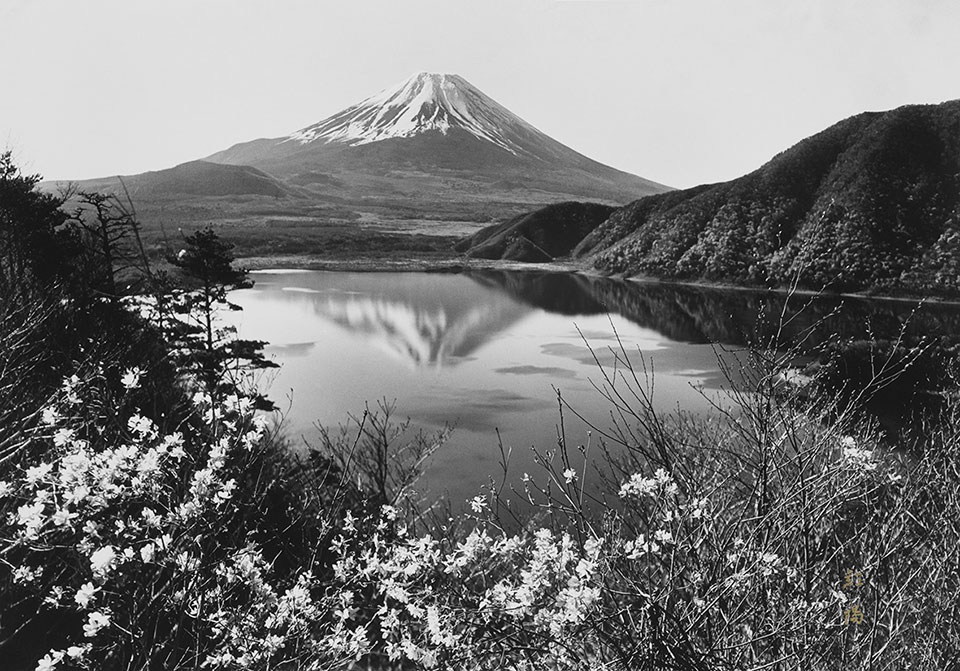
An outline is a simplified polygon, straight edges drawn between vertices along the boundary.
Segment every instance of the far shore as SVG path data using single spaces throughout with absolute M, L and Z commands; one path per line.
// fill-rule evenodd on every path
M 457 273 L 472 270 L 492 270 L 556 272 L 575 273 L 591 277 L 604 277 L 639 283 L 684 286 L 727 291 L 764 292 L 805 296 L 825 295 L 846 298 L 946 305 L 960 305 L 960 298 L 926 297 L 915 295 L 888 295 L 860 292 L 835 292 L 783 287 L 748 286 L 702 280 L 663 279 L 650 276 L 626 276 L 604 273 L 579 261 L 570 259 L 541 263 L 472 258 L 459 255 L 434 258 L 404 258 L 356 257 L 344 259 L 332 259 L 308 255 L 240 256 L 237 263 L 251 271 L 278 270 L 308 270 L 342 272 L 441 272 Z

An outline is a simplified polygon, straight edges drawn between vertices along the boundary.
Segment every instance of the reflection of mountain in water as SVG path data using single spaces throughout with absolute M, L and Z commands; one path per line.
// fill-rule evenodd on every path
M 480 270 L 459 275 L 414 273 L 311 273 L 296 276 L 297 291 L 284 291 L 283 276 L 258 278 L 258 288 L 270 290 L 275 300 L 302 304 L 315 314 L 371 341 L 376 347 L 414 366 L 450 366 L 470 355 L 534 309 L 566 315 L 618 314 L 673 341 L 741 346 L 749 340 L 766 344 L 777 331 L 782 311 L 786 320 L 778 341 L 785 345 L 810 329 L 807 345 L 868 336 L 868 326 L 876 338 L 891 338 L 908 319 L 911 333 L 935 335 L 960 333 L 960 306 L 928 305 L 910 317 L 916 305 L 909 301 L 884 301 L 834 297 L 793 297 L 784 309 L 785 295 L 768 292 L 716 289 L 656 283 L 642 283 L 568 273 Z
M 443 365 L 467 356 L 483 342 L 477 334 L 498 330 L 515 320 L 515 313 L 510 313 L 507 320 L 502 319 L 505 315 L 499 310 L 492 310 L 490 305 L 473 306 L 464 311 L 452 312 L 444 305 L 428 307 L 405 303 L 393 302 L 383 298 L 349 296 L 344 299 L 329 298 L 318 306 L 318 311 L 342 326 L 376 339 L 386 350 L 418 366 L 429 364 Z
M 769 292 L 719 289 L 656 283 L 642 283 L 571 274 L 484 270 L 467 273 L 470 278 L 484 286 L 497 287 L 519 300 L 536 307 L 564 314 L 589 314 L 614 313 L 676 341 L 743 346 L 749 341 L 768 344 L 775 335 L 782 346 L 810 333 L 805 343 L 812 346 L 826 341 L 868 337 L 871 332 L 877 338 L 894 337 L 903 323 L 909 323 L 909 332 L 918 335 L 952 334 L 960 331 L 960 306 L 927 305 L 913 314 L 916 303 L 909 301 L 886 301 L 855 298 L 794 296 L 788 302 L 784 294 Z
M 321 285 L 310 291 L 279 291 L 277 299 L 309 303 L 316 314 L 370 340 L 380 349 L 414 366 L 453 365 L 471 354 L 491 338 L 531 311 L 530 307 L 516 301 L 499 290 L 484 287 L 465 278 L 447 275 L 391 274 L 387 282 L 380 273 L 353 274 L 335 273 L 317 273 Z

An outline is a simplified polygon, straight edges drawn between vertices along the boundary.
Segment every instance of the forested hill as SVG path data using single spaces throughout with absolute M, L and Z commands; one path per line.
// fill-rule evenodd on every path
M 955 293 L 960 289 L 960 99 L 936 105 L 906 106 L 888 112 L 860 114 L 843 121 L 781 153 L 759 169 L 737 180 L 646 197 L 617 210 L 577 246 L 573 255 L 590 258 L 597 268 L 611 272 L 662 277 L 730 281 L 743 284 L 783 285 L 798 275 L 804 286 L 848 290 L 912 291 Z
M 501 224 L 491 225 L 460 241 L 454 248 L 468 256 L 482 258 L 534 262 L 547 262 L 557 257 L 568 256 L 576 245 L 615 211 L 614 207 L 596 203 L 565 202 L 554 204 L 520 215 Z

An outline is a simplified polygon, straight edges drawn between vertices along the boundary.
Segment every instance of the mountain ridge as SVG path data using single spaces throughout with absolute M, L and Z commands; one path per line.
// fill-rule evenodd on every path
M 956 293 L 960 285 L 960 99 L 934 105 L 908 105 L 884 112 L 867 112 L 847 118 L 777 154 L 760 168 L 737 179 L 641 198 L 618 210 L 579 243 L 572 253 L 606 272 L 676 279 L 702 279 L 758 285 L 787 285 L 798 277 L 804 286 L 849 291 L 888 289 Z
M 268 196 L 276 198 L 295 195 L 295 190 L 265 172 L 250 166 L 221 164 L 200 160 L 195 160 L 182 163 L 170 168 L 123 176 L 91 178 L 77 183 L 85 190 L 92 191 L 102 190 L 106 191 L 115 190 L 122 180 L 131 197 L 179 196 L 186 195 L 207 197 L 214 196 L 238 196 L 251 195 Z M 54 181 L 46 183 L 54 185 L 70 183 L 65 181 Z

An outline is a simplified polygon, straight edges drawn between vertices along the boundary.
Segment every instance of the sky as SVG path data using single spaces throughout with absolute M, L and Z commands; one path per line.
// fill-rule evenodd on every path
M 52 179 L 83 179 L 167 168 L 255 138 L 283 136 L 325 118 L 419 71 L 457 73 L 546 134 L 603 163 L 677 188 L 731 179 L 750 171 L 798 141 L 858 112 L 960 98 L 960 2 L 951 0 L 189 0 L 0 0 L 0 149 L 11 149 L 22 170 Z

